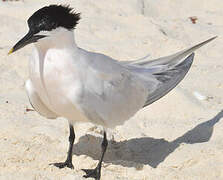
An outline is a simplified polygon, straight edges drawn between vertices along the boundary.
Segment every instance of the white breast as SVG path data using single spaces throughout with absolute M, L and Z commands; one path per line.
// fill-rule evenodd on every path
M 114 127 L 122 124 L 139 110 L 143 105 L 147 96 L 147 92 L 142 81 L 136 76 L 110 58 L 100 54 L 87 52 L 79 49 L 74 54 L 74 49 L 68 50 L 70 49 L 54 49 L 50 48 L 44 55 L 43 51 L 35 51 L 30 64 L 30 72 L 31 80 L 42 101 L 47 107 L 49 109 L 59 115 L 68 119 L 71 123 L 77 121 L 90 121 L 95 124 L 99 124 L 108 127 Z
M 70 100 L 70 96 L 77 98 L 81 96 L 81 83 L 77 77 L 77 73 L 75 73 L 75 68 L 73 63 L 72 58 L 69 54 L 63 51 L 64 50 L 52 49 L 48 50 L 45 54 L 35 49 L 30 61 L 30 78 L 36 91 L 43 102 L 51 111 L 55 112 L 61 116 L 66 118 L 70 121 L 87 121 L 87 120 L 78 109 Z

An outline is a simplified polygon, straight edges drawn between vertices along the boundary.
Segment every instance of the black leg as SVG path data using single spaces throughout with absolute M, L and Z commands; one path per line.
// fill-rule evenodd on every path
M 69 141 L 69 149 L 67 154 L 67 158 L 65 162 L 55 163 L 49 164 L 52 165 L 53 165 L 59 168 L 62 168 L 67 167 L 73 169 L 72 158 L 72 151 L 74 142 L 75 136 L 73 125 L 69 125 L 70 130 Z
M 95 169 L 81 169 L 87 174 L 82 177 L 88 178 L 91 177 L 91 178 L 95 178 L 95 180 L 100 180 L 101 174 L 101 167 L 105 152 L 106 152 L 107 147 L 108 143 L 106 135 L 106 132 L 104 132 L 104 136 L 103 141 L 101 145 L 102 152 L 101 157 L 97 166 Z

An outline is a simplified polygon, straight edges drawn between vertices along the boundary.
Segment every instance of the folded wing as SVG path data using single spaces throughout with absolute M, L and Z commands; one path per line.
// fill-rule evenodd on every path
M 146 69 L 147 73 L 150 73 L 159 82 L 155 90 L 149 92 L 149 94 L 145 103 L 143 107 L 144 107 L 150 104 L 159 99 L 165 95 L 175 87 L 185 76 L 189 70 L 192 64 L 194 58 L 194 54 L 193 52 L 204 45 L 216 38 L 217 37 L 213 37 L 192 47 L 179 52 L 172 55 L 152 60 L 149 60 L 148 56 L 145 57 L 135 61 L 123 62 L 124 65 L 135 67 L 142 67 L 144 72 Z M 150 84 L 148 84 L 149 88 Z
M 179 82 L 183 79 L 189 70 L 192 64 L 194 57 L 194 53 L 191 54 L 191 55 L 187 57 L 184 61 L 179 64 L 164 71 L 158 71 L 154 73 L 153 74 L 157 80 L 161 82 L 157 87 L 157 89 L 150 94 L 149 95 L 143 107 L 144 107 L 154 102 L 159 99 L 165 95 L 175 87 L 176 87 Z

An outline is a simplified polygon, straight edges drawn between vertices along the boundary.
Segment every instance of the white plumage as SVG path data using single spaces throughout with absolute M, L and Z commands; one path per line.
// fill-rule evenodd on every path
M 35 43 L 35 49 L 30 61 L 30 80 L 27 81 L 26 86 L 30 101 L 33 106 L 40 114 L 50 118 L 55 118 L 61 116 L 67 118 L 71 124 L 78 122 L 83 122 L 88 121 L 110 128 L 122 124 L 144 106 L 150 104 L 164 95 L 177 85 L 183 78 L 191 66 L 193 59 L 193 54 L 185 59 L 185 57 L 192 53 L 194 50 L 212 40 L 213 38 L 200 44 L 174 55 L 150 61 L 147 58 L 136 61 L 123 62 L 115 60 L 105 55 L 87 51 L 78 47 L 75 42 L 73 32 L 62 28 L 58 28 L 50 32 L 51 35 Z

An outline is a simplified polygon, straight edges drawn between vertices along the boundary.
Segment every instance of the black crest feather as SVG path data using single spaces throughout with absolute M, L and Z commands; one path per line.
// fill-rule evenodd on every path
M 46 6 L 42 8 L 37 11 L 28 19 L 28 24 L 31 32 L 32 31 L 34 32 L 32 33 L 37 33 L 41 31 L 42 30 L 46 31 L 50 31 L 58 27 L 63 27 L 69 30 L 70 30 L 74 29 L 80 19 L 80 13 L 78 13 L 74 12 L 73 8 L 71 8 L 67 5 L 68 6 L 60 5 L 49 5 L 51 6 Z

